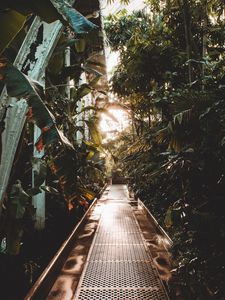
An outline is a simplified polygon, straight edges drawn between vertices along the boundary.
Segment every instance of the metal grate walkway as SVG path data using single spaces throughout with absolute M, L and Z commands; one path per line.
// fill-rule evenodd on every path
M 110 189 L 100 221 L 81 277 L 78 286 L 74 299 L 85 300 L 110 300 L 121 299 L 125 300 L 130 299 L 153 300 L 169 300 L 167 295 L 146 245 L 140 229 L 127 198 L 125 186 L 119 185 L 112 185 Z

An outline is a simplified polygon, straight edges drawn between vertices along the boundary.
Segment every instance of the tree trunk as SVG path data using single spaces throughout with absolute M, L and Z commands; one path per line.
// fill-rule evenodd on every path
M 203 15 L 203 23 L 202 44 L 202 59 L 204 60 L 207 54 L 207 39 L 208 41 L 207 32 L 208 21 L 207 14 L 207 1 L 204 2 Z M 203 62 L 202 67 L 202 81 L 205 75 L 205 65 Z M 202 90 L 204 90 L 204 80 L 202 83 Z
M 190 60 L 191 58 L 191 49 L 190 30 L 190 24 L 189 9 L 189 5 L 187 0 L 179 0 L 179 5 L 183 16 L 184 26 L 185 35 L 186 47 L 187 56 L 188 64 L 188 80 L 190 84 L 192 81 L 192 68 Z

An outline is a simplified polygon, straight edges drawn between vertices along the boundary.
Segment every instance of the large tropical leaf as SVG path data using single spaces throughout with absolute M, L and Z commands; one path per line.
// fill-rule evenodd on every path
M 167 127 L 163 128 L 156 132 L 155 137 L 157 142 L 160 143 L 168 143 L 170 148 L 175 150 L 176 152 L 180 152 L 182 148 L 182 143 L 178 134 L 178 130 L 182 125 L 182 128 L 185 128 L 185 126 L 188 126 L 195 116 L 193 109 L 188 109 L 186 110 L 181 112 L 177 114 L 173 117 L 173 120 L 168 123 Z
M 88 59 L 85 64 L 86 66 L 93 67 L 94 66 L 102 68 L 106 68 L 106 64 L 99 61 L 95 61 L 91 59 Z
M 99 146 L 102 144 L 102 138 L 97 126 L 94 120 L 86 120 L 85 122 L 87 125 L 89 129 L 91 137 L 92 137 L 93 142 Z
M 150 149 L 151 147 L 150 143 L 149 143 L 144 135 L 136 139 L 131 145 L 127 147 L 124 153 L 125 155 L 130 154 L 136 154 L 140 153 L 140 154 Z
M 89 31 L 97 29 L 98 27 L 83 16 L 76 10 L 66 2 L 62 0 L 50 0 L 53 5 L 54 6 L 65 21 L 67 23 L 71 26 L 76 33 L 83 34 L 88 33 Z
M 179 125 L 183 125 L 189 123 L 193 116 L 193 111 L 192 109 L 188 109 L 186 110 L 181 112 L 175 115 L 173 120 L 174 124 L 178 123 Z
M 2 0 L 0 4 L 1 11 L 0 12 L 0 27 L 2 31 L 0 43 L 0 54 L 2 52 L 17 34 L 23 27 L 28 16 L 34 14 L 39 16 L 46 22 L 50 23 L 54 21 L 58 20 L 62 21 L 65 25 L 69 25 L 75 32 L 81 34 L 85 34 L 89 32 L 98 28 L 98 27 L 87 19 L 69 4 L 63 0 L 40 0 L 38 1 L 32 0 L 24 2 L 23 0 L 11 1 L 6 1 Z
M 86 40 L 84 38 L 80 38 L 75 44 L 75 48 L 77 52 L 77 53 L 81 53 L 84 52 L 84 51 L 86 47 Z
M 41 0 L 37 1 L 33 0 L 27 1 L 24 4 L 24 0 L 19 0 L 15 1 L 9 0 L 10 1 L 3 0 L 0 4 L 0 9 L 6 9 L 2 12 L 13 10 L 17 12 L 26 17 L 28 15 L 32 13 L 39 16 L 46 22 L 50 23 L 57 20 L 60 20 L 67 25 L 71 26 L 72 29 L 77 33 L 86 33 L 94 29 L 98 28 L 97 26 L 88 20 L 68 3 L 67 1 L 61 0 Z
M 29 16 L 27 15 L 34 14 L 40 16 L 44 21 L 50 23 L 57 20 L 61 18 L 61 16 L 50 0 L 41 0 L 37 1 L 33 0 L 26 1 L 22 0 L 15 0 L 17 1 L 11 0 L 2 0 L 0 4 L 1 9 L 5 9 L 4 11 L 10 10 L 14 10 L 18 12 L 24 16 Z
M 27 17 L 14 10 L 6 10 L 4 11 L 0 11 L 0 26 L 1 30 L 0 49 L 0 54 L 8 45 L 17 34 L 23 27 Z
M 29 81 L 27 77 L 15 67 L 4 59 L 3 58 L 0 62 L 3 65 L 0 69 L 0 75 L 2 75 L 2 80 L 6 85 L 7 91 L 9 96 L 19 98 L 25 98 L 30 108 L 31 118 L 35 121 L 37 125 L 42 131 L 40 138 L 37 143 L 38 150 L 41 150 L 44 145 L 48 145 L 55 141 L 59 140 L 63 143 L 69 144 L 66 138 L 60 133 L 56 127 L 54 117 L 45 105 L 35 89 L 33 82 Z
M 77 100 L 82 98 L 87 95 L 92 91 L 92 89 L 89 84 L 85 83 L 81 85 L 80 85 L 77 91 L 76 96 Z
M 96 71 L 95 70 L 95 74 L 98 75 L 89 82 L 89 86 L 92 88 L 95 88 L 100 79 L 103 74 Z

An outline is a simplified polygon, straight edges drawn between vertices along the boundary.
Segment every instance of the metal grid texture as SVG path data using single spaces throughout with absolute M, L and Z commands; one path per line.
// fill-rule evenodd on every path
M 129 244 L 115 245 L 110 244 L 104 245 L 105 244 L 101 244 L 99 245 L 95 245 L 92 250 L 92 254 L 90 258 L 93 262 L 99 261 L 100 262 L 111 262 L 116 261 L 114 262 L 123 261 L 125 262 L 130 261 L 151 261 L 151 259 L 148 254 L 145 248 L 141 245 L 136 245 L 132 244 L 132 248 Z
M 144 288 L 149 287 L 157 289 L 159 280 L 158 279 L 156 270 L 153 269 L 151 262 L 138 262 L 134 261 L 118 262 L 102 262 L 99 261 L 95 262 L 89 262 L 86 271 L 87 274 L 92 274 L 92 276 L 84 276 L 81 286 L 81 288 L 89 287 L 90 288 L 105 288 L 109 287 L 122 288 L 124 289 L 129 288 Z
M 109 191 L 110 201 L 106 201 L 104 209 L 86 262 L 75 296 L 74 300 L 88 300 L 105 299 L 110 300 L 121 299 L 125 300 L 129 299 L 154 300 L 167 300 L 169 299 L 155 267 L 154 267 L 152 258 L 148 251 L 147 247 L 139 226 L 136 220 L 131 207 L 126 196 L 125 186 L 121 187 L 114 184 Z M 124 203 L 118 201 L 118 199 L 124 200 Z
M 138 232 L 129 232 L 117 231 L 119 232 L 114 231 L 110 233 L 101 231 L 96 237 L 96 244 L 113 244 L 117 245 L 118 244 L 141 244 L 142 242 L 142 238 Z
M 117 300 L 121 299 L 126 300 L 130 299 L 141 300 L 158 300 L 167 299 L 163 290 L 154 290 L 153 288 L 143 289 L 135 288 L 137 289 L 104 289 L 100 288 L 102 289 L 82 289 L 78 299 L 83 300 Z

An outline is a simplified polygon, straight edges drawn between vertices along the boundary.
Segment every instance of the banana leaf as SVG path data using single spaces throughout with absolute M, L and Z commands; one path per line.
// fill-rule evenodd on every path
M 40 16 L 46 22 L 50 23 L 58 19 L 63 19 L 56 9 L 50 1 L 43 0 L 35 1 L 28 1 L 27 0 L 25 4 L 23 0 L 19 0 L 15 1 L 1 1 L 0 6 L 1 9 L 0 14 L 0 26 L 1 30 L 0 51 L 0 55 L 4 50 L 11 42 L 24 26 L 27 19 L 33 14 Z
M 77 93 L 77 99 L 81 99 L 82 98 L 90 93 L 92 89 L 88 84 L 85 83 L 83 84 L 78 88 Z
M 96 86 L 103 74 L 96 71 L 95 74 L 98 75 L 89 82 L 89 86 L 92 88 L 95 88 Z
M 81 84 L 78 89 L 73 92 L 73 100 L 70 104 L 70 108 L 72 112 L 75 108 L 78 100 L 79 101 L 82 98 L 87 95 L 92 91 L 99 80 L 101 76 L 102 75 L 99 75 L 97 76 L 87 84 L 88 83 Z
M 2 59 L 2 63 L 3 67 L 0 70 L 0 75 L 2 75 L 3 81 L 5 83 L 8 95 L 12 97 L 21 98 L 26 98 L 28 105 L 31 109 L 32 118 L 40 129 L 41 129 L 42 133 L 36 144 L 37 150 L 41 151 L 44 146 L 60 140 L 64 144 L 73 148 L 73 147 L 69 142 L 57 128 L 56 128 L 54 116 L 52 114 L 45 105 L 40 97 L 34 87 L 34 83 L 30 81 L 27 76 L 26 76 L 10 63 Z
M 26 1 L 22 0 L 15 0 L 17 1 L 11 0 L 2 0 L 0 4 L 0 9 L 5 9 L 4 11 L 10 10 L 14 10 L 18 12 L 24 16 L 29 16 L 27 15 L 34 14 L 40 16 L 42 20 L 43 20 L 48 23 L 50 23 L 56 21 L 56 20 L 61 18 L 61 16 L 50 0 L 41 0 L 37 1 L 33 0 Z
M 86 46 L 86 42 L 85 39 L 82 38 L 77 41 L 79 42 L 76 42 L 75 47 L 75 48 L 77 52 L 77 53 L 81 53 L 85 51 Z
M 87 73 L 97 75 L 95 76 L 99 76 L 99 80 L 102 75 L 103 77 L 103 73 L 99 71 L 95 68 L 95 69 L 85 65 L 84 67 L 83 65 L 83 70 Z
M 86 66 L 93 67 L 94 66 L 104 69 L 106 68 L 106 64 L 98 61 L 93 61 L 95 60 L 88 59 L 85 64 Z
M 17 34 L 23 27 L 28 17 L 32 14 L 39 15 L 44 22 L 50 23 L 59 20 L 67 26 L 69 25 L 76 33 L 82 34 L 86 34 L 90 31 L 96 30 L 98 27 L 87 19 L 69 4 L 63 0 L 41 0 L 37 1 L 33 0 L 28 1 L 24 4 L 24 0 L 19 0 L 15 1 L 1 1 L 0 6 L 1 10 L 0 15 L 1 41 L 0 39 L 0 55 Z
M 0 54 L 1 54 L 3 50 L 4 50 L 17 34 L 23 27 L 27 18 L 27 17 L 14 10 L 8 10 L 4 11 L 0 11 L 0 26 L 1 30 L 0 49 Z
M 96 30 L 98 27 L 87 19 L 69 4 L 62 0 L 50 0 L 51 2 L 58 12 L 62 17 L 66 23 L 68 23 L 75 32 L 81 34 L 85 34 L 89 32 L 89 31 Z
M 79 193 L 77 187 L 76 168 L 77 170 L 77 161 L 74 156 L 74 153 L 72 153 L 66 149 L 60 151 L 57 151 L 56 156 L 54 152 L 55 149 L 53 147 L 52 152 L 50 149 L 51 157 L 52 157 L 48 162 L 48 164 L 53 174 L 55 174 L 59 181 L 59 185 L 63 194 L 64 197 L 67 202 L 70 203 L 73 201 L 78 199 Z
M 92 120 L 85 120 L 85 122 L 87 125 L 89 129 L 91 137 L 95 144 L 97 144 L 99 147 L 102 143 L 102 138 L 100 133 L 94 121 Z
M 87 32 L 98 28 L 97 26 L 88 20 L 68 3 L 67 1 L 61 0 L 40 0 L 38 1 L 34 0 L 26 1 L 24 4 L 24 0 L 10 1 L 1 1 L 0 8 L 5 12 L 13 10 L 17 13 L 21 14 L 25 18 L 30 14 L 34 14 L 39 16 L 43 20 L 48 23 L 55 22 L 53 21 L 59 20 L 63 22 L 66 26 L 68 25 L 77 33 L 87 33 Z
M 95 152 L 99 151 L 98 147 L 99 146 L 91 141 L 83 140 L 82 142 L 87 146 L 88 150 L 91 150 Z

